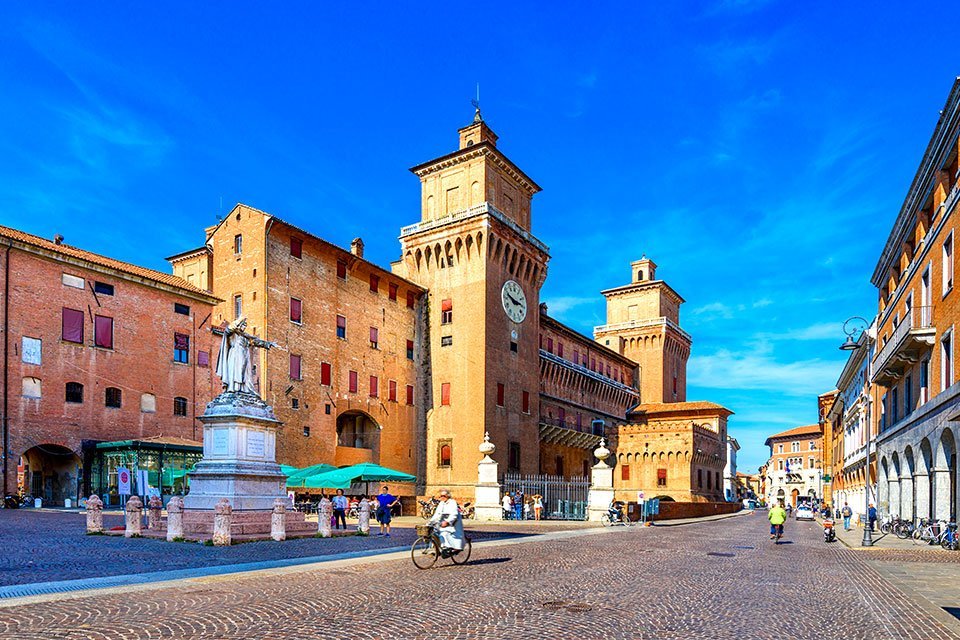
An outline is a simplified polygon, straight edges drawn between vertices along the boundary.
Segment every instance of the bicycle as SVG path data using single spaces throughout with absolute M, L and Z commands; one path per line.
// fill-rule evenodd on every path
M 778 525 L 773 525 L 775 528 L 775 534 L 773 540 L 776 545 L 780 545 L 780 541 L 784 534 L 784 527 L 783 523 Z
M 924 521 L 921 525 L 915 529 L 912 535 L 914 543 L 918 545 L 929 544 L 938 544 L 941 538 L 944 534 L 946 528 L 941 526 L 947 524 L 941 521 Z
M 429 569 L 436 563 L 439 558 L 450 558 L 455 565 L 463 565 L 468 562 L 472 551 L 471 539 L 464 535 L 464 548 L 460 550 L 441 548 L 440 538 L 435 526 L 431 525 L 416 525 L 416 532 L 418 537 L 414 542 L 411 549 L 412 562 L 419 569 Z
M 953 522 L 950 522 L 945 525 L 943 532 L 940 537 L 940 544 L 943 549 L 954 551 L 960 550 L 960 535 L 958 535 L 957 527 L 957 523 Z
M 420 507 L 419 514 L 423 519 L 429 519 L 433 514 L 440 501 L 433 497 L 430 501 L 421 500 L 417 500 Z
M 608 512 L 601 515 L 600 521 L 603 526 L 632 526 L 636 523 L 631 521 L 621 513 L 617 516 L 613 516 Z

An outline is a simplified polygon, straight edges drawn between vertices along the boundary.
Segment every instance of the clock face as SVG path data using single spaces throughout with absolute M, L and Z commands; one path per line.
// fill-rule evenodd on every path
M 520 323 L 524 320 L 527 310 L 527 304 L 525 295 L 519 284 L 512 280 L 508 280 L 503 285 L 501 294 L 503 307 L 506 314 L 513 322 Z

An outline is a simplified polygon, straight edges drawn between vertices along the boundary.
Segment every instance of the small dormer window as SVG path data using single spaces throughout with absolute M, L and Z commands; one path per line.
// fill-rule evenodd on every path
M 466 143 L 466 147 L 467 145 L 468 147 L 474 145 L 474 140 L 472 139 L 468 139 Z

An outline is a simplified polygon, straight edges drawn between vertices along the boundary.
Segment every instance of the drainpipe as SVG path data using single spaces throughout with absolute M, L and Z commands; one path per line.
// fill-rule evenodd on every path
M 8 488 L 9 428 L 8 423 L 8 373 L 9 365 L 8 361 L 9 345 L 9 276 L 10 272 L 9 263 L 12 241 L 8 241 L 5 254 L 4 267 L 4 302 L 3 339 L 3 409 L 2 418 L 3 492 L 4 496 L 9 493 Z

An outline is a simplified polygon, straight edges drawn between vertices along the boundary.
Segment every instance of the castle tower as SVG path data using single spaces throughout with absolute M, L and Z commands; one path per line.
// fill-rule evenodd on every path
M 459 130 L 459 150 L 411 168 L 420 179 L 422 194 L 421 221 L 401 229 L 402 259 L 393 265 L 394 271 L 428 289 L 425 349 L 429 349 L 424 400 L 427 412 L 426 467 L 427 493 L 443 486 L 471 493 L 476 482 L 477 445 L 488 431 L 502 469 L 536 474 L 539 464 L 538 418 L 539 376 L 539 292 L 546 275 L 548 248 L 530 233 L 532 196 L 541 189 L 497 148 L 497 136 L 480 117 L 479 109 L 473 123 Z
M 594 337 L 596 341 L 630 358 L 639 364 L 641 403 L 680 402 L 686 401 L 686 365 L 690 353 L 691 337 L 679 327 L 679 307 L 685 301 L 664 281 L 656 279 L 656 264 L 644 256 L 631 264 L 631 283 L 601 292 L 607 298 L 607 324 L 594 328 Z

